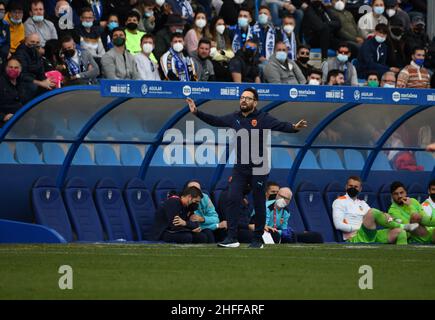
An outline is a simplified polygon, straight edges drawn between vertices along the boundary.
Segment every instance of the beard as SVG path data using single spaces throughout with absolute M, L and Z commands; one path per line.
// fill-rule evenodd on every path
M 251 112 L 249 111 L 253 110 L 253 106 L 245 105 L 240 105 L 240 110 L 243 112 Z

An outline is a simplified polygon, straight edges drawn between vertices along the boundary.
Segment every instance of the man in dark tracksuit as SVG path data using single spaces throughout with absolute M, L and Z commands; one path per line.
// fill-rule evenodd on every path
M 255 235 L 250 247 L 257 248 L 263 248 L 262 238 L 265 224 L 265 186 L 270 168 L 270 164 L 266 162 L 267 171 L 257 169 L 264 167 L 264 162 L 259 164 L 257 157 L 265 157 L 266 149 L 263 155 L 263 135 L 268 133 L 264 129 L 293 133 L 307 126 L 307 122 L 303 119 L 294 125 L 290 123 L 282 122 L 265 113 L 258 112 L 256 108 L 258 101 L 258 95 L 256 90 L 252 88 L 245 89 L 240 97 L 240 111 L 220 117 L 207 114 L 197 110 L 196 106 L 193 100 L 189 98 L 186 100 L 189 105 L 190 111 L 200 119 L 212 126 L 225 127 L 229 127 L 238 132 L 243 129 L 247 130 L 249 141 L 242 141 L 237 143 L 237 156 L 232 175 L 232 180 L 229 191 L 228 212 L 230 213 L 228 219 L 228 234 L 224 241 L 220 242 L 217 246 L 226 247 L 237 247 L 240 245 L 237 239 L 237 235 L 240 213 L 240 204 L 243 198 L 243 192 L 249 184 L 252 189 L 254 201 L 254 206 L 256 214 L 254 219 L 255 223 Z M 246 146 L 256 146 L 258 151 L 253 154 L 252 149 L 249 155 L 241 151 L 246 149 Z M 258 141 L 251 142 L 257 137 Z M 246 163 L 246 159 L 250 160 Z M 270 153 L 270 146 L 268 146 Z
M 192 206 L 198 205 L 202 197 L 202 193 L 197 187 L 187 187 L 180 196 L 173 195 L 168 199 L 157 209 L 153 229 L 153 239 L 157 241 L 173 242 L 178 243 L 207 243 L 208 241 L 206 234 L 202 233 L 198 222 L 190 221 L 188 214 L 191 210 Z

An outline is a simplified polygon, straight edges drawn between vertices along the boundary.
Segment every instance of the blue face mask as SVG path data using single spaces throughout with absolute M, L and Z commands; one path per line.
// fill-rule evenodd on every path
M 382 15 L 384 13 L 385 9 L 384 7 L 375 6 L 374 9 L 374 13 L 378 15 Z
M 44 20 L 44 16 L 41 16 L 36 15 L 32 16 L 33 21 L 36 22 L 42 22 Z
M 108 25 L 108 29 L 111 31 L 116 28 L 120 26 L 119 25 L 117 22 L 111 21 L 113 22 L 109 22 Z
M 146 11 L 145 10 L 144 17 L 149 18 L 153 16 L 154 14 L 154 12 L 152 11 Z
M 414 60 L 417 65 L 421 67 L 424 65 L 425 59 L 416 59 Z
M 283 63 L 284 62 L 286 61 L 287 57 L 287 53 L 284 51 L 277 51 L 275 55 L 276 55 L 277 60 Z
M 247 26 L 248 26 L 248 18 L 243 17 L 239 17 L 241 18 L 238 18 L 238 23 L 239 27 L 243 28 Z
M 263 25 L 267 24 L 268 22 L 268 16 L 265 14 L 260 14 L 258 17 L 258 22 Z
M 93 22 L 91 22 L 83 21 L 82 24 L 83 27 L 87 28 L 91 28 L 93 26 Z

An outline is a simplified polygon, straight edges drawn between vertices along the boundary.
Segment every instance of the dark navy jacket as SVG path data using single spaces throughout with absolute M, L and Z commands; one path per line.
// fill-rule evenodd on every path
M 6 62 L 7 58 L 10 48 L 10 33 L 9 24 L 3 19 L 4 20 L 0 20 L 0 66 L 2 65 L 1 64 Z
M 368 72 L 375 71 L 381 76 L 390 69 L 387 63 L 387 56 L 388 52 L 386 43 L 379 44 L 374 37 L 370 39 L 365 41 L 361 47 L 359 52 L 358 59 L 358 65 L 357 67 L 358 77 L 365 80 L 368 76 Z
M 241 129 L 247 129 L 249 136 L 249 147 L 251 144 L 252 129 L 259 129 L 259 155 L 263 156 L 263 129 L 269 129 L 276 131 L 294 133 L 300 131 L 294 129 L 292 124 L 288 122 L 284 122 L 280 121 L 266 113 L 260 112 L 257 109 L 246 117 L 244 117 L 241 111 L 219 117 L 202 112 L 198 110 L 196 114 L 198 118 L 212 126 L 221 127 L 228 127 L 234 129 L 236 132 Z M 261 167 L 261 164 L 257 165 L 252 162 L 251 153 L 249 156 L 249 164 L 242 164 L 242 146 L 239 140 L 237 146 L 237 161 L 234 167 L 235 169 L 250 170 L 254 167 Z
M 156 212 L 155 219 L 153 227 L 153 240 L 161 240 L 161 237 L 165 231 L 173 232 L 188 231 L 195 229 L 199 227 L 199 223 L 190 221 L 188 217 L 188 210 L 182 205 L 179 197 L 172 197 L 167 200 L 158 208 Z M 173 225 L 173 218 L 178 215 L 188 223 L 185 227 L 177 227 Z

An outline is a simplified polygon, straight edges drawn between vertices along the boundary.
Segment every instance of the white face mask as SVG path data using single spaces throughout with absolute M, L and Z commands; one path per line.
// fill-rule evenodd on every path
M 184 47 L 184 45 L 182 43 L 178 42 L 172 45 L 173 50 L 179 53 L 179 52 L 183 51 Z
M 384 37 L 382 37 L 378 35 L 376 35 L 375 38 L 378 43 L 382 43 L 385 42 L 386 38 Z
M 283 28 L 285 32 L 285 33 L 289 34 L 293 32 L 295 27 L 294 25 L 285 25 Z
M 235 0 L 233 1 L 237 4 L 241 4 L 245 1 L 243 0 Z
M 395 88 L 395 85 L 387 83 L 386 83 L 382 86 L 385 88 Z
M 213 58 L 217 53 L 217 48 L 215 47 L 211 47 L 210 50 L 210 56 Z
M 387 9 L 386 12 L 387 16 L 391 18 L 393 16 L 396 14 L 396 10 L 394 9 Z
M 206 25 L 206 20 L 201 18 L 202 19 L 199 19 L 195 20 L 195 25 L 199 28 L 201 29 L 205 27 Z
M 148 43 L 144 43 L 144 46 L 143 44 L 142 48 L 144 52 L 144 53 L 149 54 L 153 51 L 154 47 L 152 44 Z
M 286 201 L 284 200 L 286 199 L 280 198 L 278 199 L 277 199 L 275 203 L 277 207 L 281 209 L 286 207 L 287 205 Z
M 222 35 L 224 33 L 225 29 L 225 25 L 217 25 L 216 27 L 216 31 L 220 34 Z
M 345 7 L 345 3 L 342 1 L 337 1 L 335 4 L 335 9 L 338 11 L 343 11 Z
M 308 84 L 311 85 L 320 85 L 320 82 L 318 80 L 314 79 L 310 79 Z
M 165 2 L 165 0 L 155 0 L 156 4 L 161 7 Z

